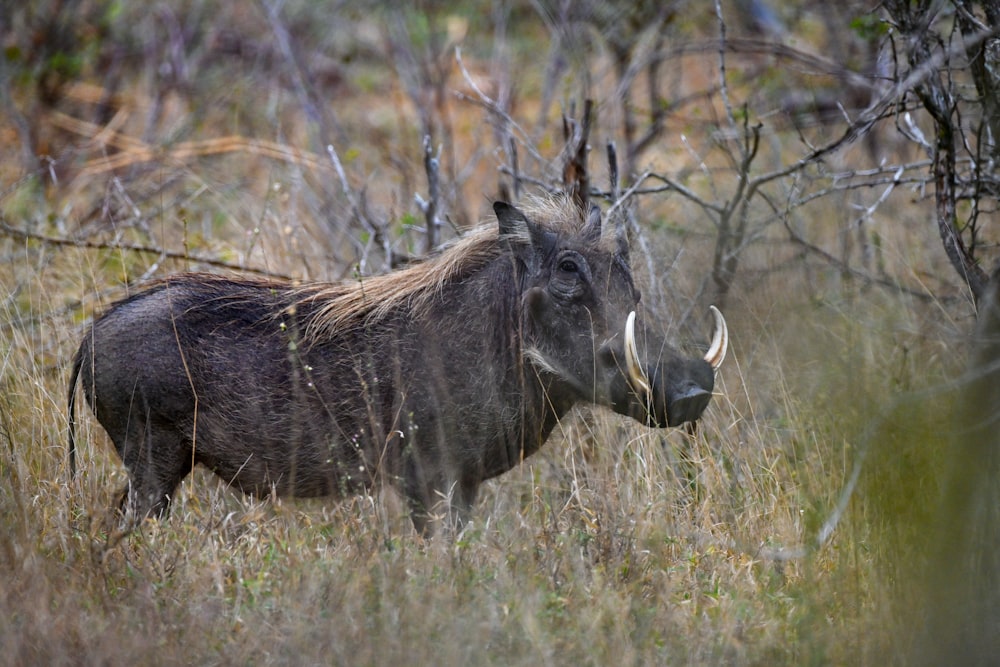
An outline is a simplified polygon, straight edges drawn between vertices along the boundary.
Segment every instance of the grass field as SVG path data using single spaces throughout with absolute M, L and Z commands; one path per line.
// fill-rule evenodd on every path
M 790 223 L 833 254 L 908 287 L 909 294 L 871 284 L 800 249 L 763 209 L 725 306 L 734 343 L 698 432 L 651 431 L 599 408 L 575 410 L 536 457 L 484 487 L 472 524 L 456 536 L 418 537 L 392 491 L 339 503 L 241 497 L 202 469 L 185 481 L 169 519 L 124 532 L 109 512 L 126 476 L 105 435 L 83 406 L 77 477 L 68 471 L 66 389 L 69 362 L 89 318 L 148 279 L 184 269 L 267 273 L 301 279 L 338 279 L 385 269 L 384 239 L 400 254 L 420 254 L 422 214 L 412 195 L 426 193 L 419 106 L 405 56 L 383 43 L 405 26 L 413 56 L 431 52 L 429 26 L 411 17 L 362 19 L 350 4 L 337 5 L 343 19 L 323 34 L 306 4 L 288 3 L 284 25 L 260 7 L 205 1 L 161 10 L 159 15 L 103 14 L 103 41 L 131 26 L 148 44 L 141 67 L 114 78 L 90 60 L 62 84 L 58 105 L 40 103 L 30 80 L 8 75 L 0 199 L 4 225 L 29 233 L 0 235 L 0 664 L 672 664 L 906 664 L 922 599 L 917 581 L 926 567 L 947 450 L 975 313 L 946 264 L 918 190 L 896 190 L 865 223 L 876 257 L 865 256 L 851 211 L 877 200 L 881 191 L 848 191 L 798 208 Z M 639 221 L 645 245 L 634 260 L 646 296 L 681 347 L 704 343 L 715 227 L 674 192 L 641 196 Z M 440 151 L 446 234 L 484 218 L 497 188 L 501 149 L 452 52 L 443 48 L 445 102 L 423 88 Z M 689 174 L 692 189 L 732 188 L 704 114 L 686 107 L 646 160 L 653 168 Z M 537 26 L 512 32 L 508 56 L 522 73 L 516 117 L 530 131 L 545 91 L 544 67 L 531 57 L 547 41 Z M 473 17 L 437 14 L 445 36 L 467 40 L 462 62 L 486 89 L 503 53 Z M 542 180 L 559 165 L 558 108 L 552 107 L 522 158 L 526 173 Z M 614 135 L 614 93 L 599 85 L 613 68 L 605 67 L 590 89 L 604 115 L 595 143 Z M 27 169 L 19 145 L 25 122 L 54 158 L 39 170 Z M 797 139 L 769 128 L 760 158 L 780 165 Z M 708 55 L 674 91 L 699 90 L 716 63 Z M 299 39 L 302 69 L 286 68 L 280 26 Z M 870 156 L 850 147 L 830 169 L 862 169 Z M 186 78 L 165 64 L 177 44 L 188 45 Z M 841 515 L 836 507 L 860 457 L 864 464 Z M 323 141 L 334 144 L 350 185 L 345 191 Z M 569 100 L 577 89 L 572 69 L 555 93 Z M 156 22 L 178 24 L 181 37 L 161 38 Z M 817 535 L 833 515 L 840 518 L 829 537 L 817 545 Z M 99 111 L 106 91 L 115 92 L 111 114 Z M 594 149 L 594 181 L 607 176 Z M 317 117 L 306 102 L 328 102 Z

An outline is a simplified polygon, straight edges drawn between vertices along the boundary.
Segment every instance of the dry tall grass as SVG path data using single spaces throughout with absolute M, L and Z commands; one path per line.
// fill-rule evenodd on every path
M 907 608 L 920 601 L 909 585 L 924 564 L 919 532 L 931 524 L 955 393 L 947 390 L 963 366 L 972 309 L 961 299 L 927 302 L 854 282 L 835 267 L 801 257 L 770 227 L 761 228 L 759 245 L 748 250 L 727 310 L 734 342 L 713 402 L 696 434 L 649 430 L 598 409 L 574 412 L 538 456 L 485 487 L 472 525 L 456 536 L 423 540 L 413 533 L 400 500 L 390 493 L 340 503 L 242 498 L 202 470 L 186 480 L 169 519 L 123 533 L 107 513 L 126 477 L 105 436 L 88 414 L 81 422 L 78 478 L 69 476 L 66 447 L 66 369 L 86 320 L 143 278 L 203 265 L 185 255 L 298 278 L 338 278 L 382 267 L 361 265 L 377 252 L 376 231 L 391 233 L 405 253 L 416 252 L 413 194 L 424 189 L 414 109 L 401 81 L 374 56 L 337 64 L 338 137 L 360 137 L 340 155 L 384 230 L 351 228 L 349 206 L 289 82 L 269 72 L 232 71 L 204 57 L 202 77 L 155 100 L 141 76 L 123 88 L 116 122 L 90 127 L 56 116 L 35 118 L 63 149 L 49 174 L 21 173 L 9 149 L 0 203 L 6 223 L 40 236 L 96 242 L 97 249 L 0 234 L 0 662 L 8 664 L 889 664 L 907 644 Z M 664 196 L 643 199 L 641 225 L 654 255 L 637 257 L 644 289 L 684 344 L 703 334 L 690 314 L 704 287 L 714 239 L 689 206 Z M 881 270 L 938 288 L 949 281 L 918 202 L 903 194 L 887 201 L 879 233 Z M 456 103 L 448 108 L 456 143 L 455 189 L 469 211 L 484 212 L 496 183 L 480 108 Z M 796 221 L 820 244 L 849 245 L 851 194 L 803 209 Z M 858 486 L 829 541 L 813 547 L 861 453 L 865 455 Z M 219 2 L 257 46 L 271 43 L 265 20 Z M 65 105 L 87 116 L 94 89 L 69 86 Z M 374 21 L 352 17 L 334 30 L 363 42 Z M 536 111 L 542 73 L 525 76 L 523 107 Z M 690 157 L 704 146 L 685 141 L 656 154 Z M 555 140 L 547 134 L 536 146 L 555 162 Z M 13 86 L 12 100 L 26 105 L 30 91 Z M 768 160 L 784 158 L 778 134 Z M 133 17 L 141 34 L 152 33 L 146 18 Z M 311 16 L 309 7 L 294 6 L 297 21 Z M 519 58 L 530 62 L 532 50 L 518 42 Z M 16 122 L 8 118 L 1 129 L 14 137 Z M 518 35 L 530 48 L 539 34 Z
M 753 304 L 731 324 L 736 346 L 722 374 L 717 395 L 698 433 L 652 432 L 598 409 L 581 411 L 525 466 L 488 484 L 472 525 L 455 539 L 420 540 L 412 531 L 400 501 L 390 493 L 336 505 L 320 501 L 259 501 L 240 497 L 204 471 L 186 481 L 170 519 L 122 535 L 106 515 L 125 476 L 97 422 L 84 418 L 77 480 L 69 480 L 66 451 L 65 368 L 80 330 L 75 300 L 90 253 L 7 241 L 5 251 L 12 260 L 1 269 L 4 298 L 1 511 L 3 530 L 0 642 L 10 663 L 388 663 L 605 664 L 616 661 L 677 664 L 849 662 L 891 650 L 895 634 L 885 603 L 895 599 L 891 575 L 915 564 L 898 562 L 900 542 L 914 492 L 934 494 L 928 445 L 940 440 L 940 423 L 907 407 L 875 436 L 864 428 L 891 407 L 899 388 L 931 385 L 925 351 L 941 344 L 927 337 L 916 315 L 904 308 L 873 313 L 873 298 L 832 313 L 830 307 L 784 306 L 762 327 L 752 325 Z M 830 542 L 814 552 L 784 558 L 807 542 L 830 513 L 861 445 L 875 447 L 860 490 Z

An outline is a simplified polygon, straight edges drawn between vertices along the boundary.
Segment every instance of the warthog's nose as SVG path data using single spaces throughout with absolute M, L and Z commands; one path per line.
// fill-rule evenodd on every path
M 688 422 L 696 421 L 705 410 L 712 396 L 711 392 L 698 385 L 691 383 L 684 387 L 670 398 L 667 408 L 668 426 L 676 427 Z

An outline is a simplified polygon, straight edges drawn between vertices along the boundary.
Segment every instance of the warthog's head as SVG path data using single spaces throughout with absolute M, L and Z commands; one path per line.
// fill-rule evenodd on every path
M 715 373 L 726 353 L 728 334 L 724 318 L 713 306 L 716 333 L 705 358 L 684 358 L 648 329 L 636 339 L 636 313 L 640 297 L 632 276 L 627 235 L 623 222 L 608 230 L 602 229 L 600 210 L 593 208 L 585 221 L 547 220 L 541 225 L 510 204 L 499 202 L 493 205 L 500 224 L 500 240 L 506 242 L 519 265 L 523 357 L 545 383 L 548 395 L 554 405 L 583 401 L 604 405 L 654 427 L 678 426 L 698 419 L 710 401 Z M 552 209 L 551 216 L 566 215 L 566 206 Z

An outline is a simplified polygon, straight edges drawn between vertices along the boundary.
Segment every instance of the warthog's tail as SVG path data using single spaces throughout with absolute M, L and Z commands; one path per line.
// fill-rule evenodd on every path
M 71 480 L 75 477 L 76 462 L 75 429 L 76 424 L 75 413 L 75 401 L 76 387 L 82 365 L 83 356 L 80 352 L 83 350 L 79 350 L 74 357 L 69 384 L 67 401 L 68 409 L 68 455 Z

